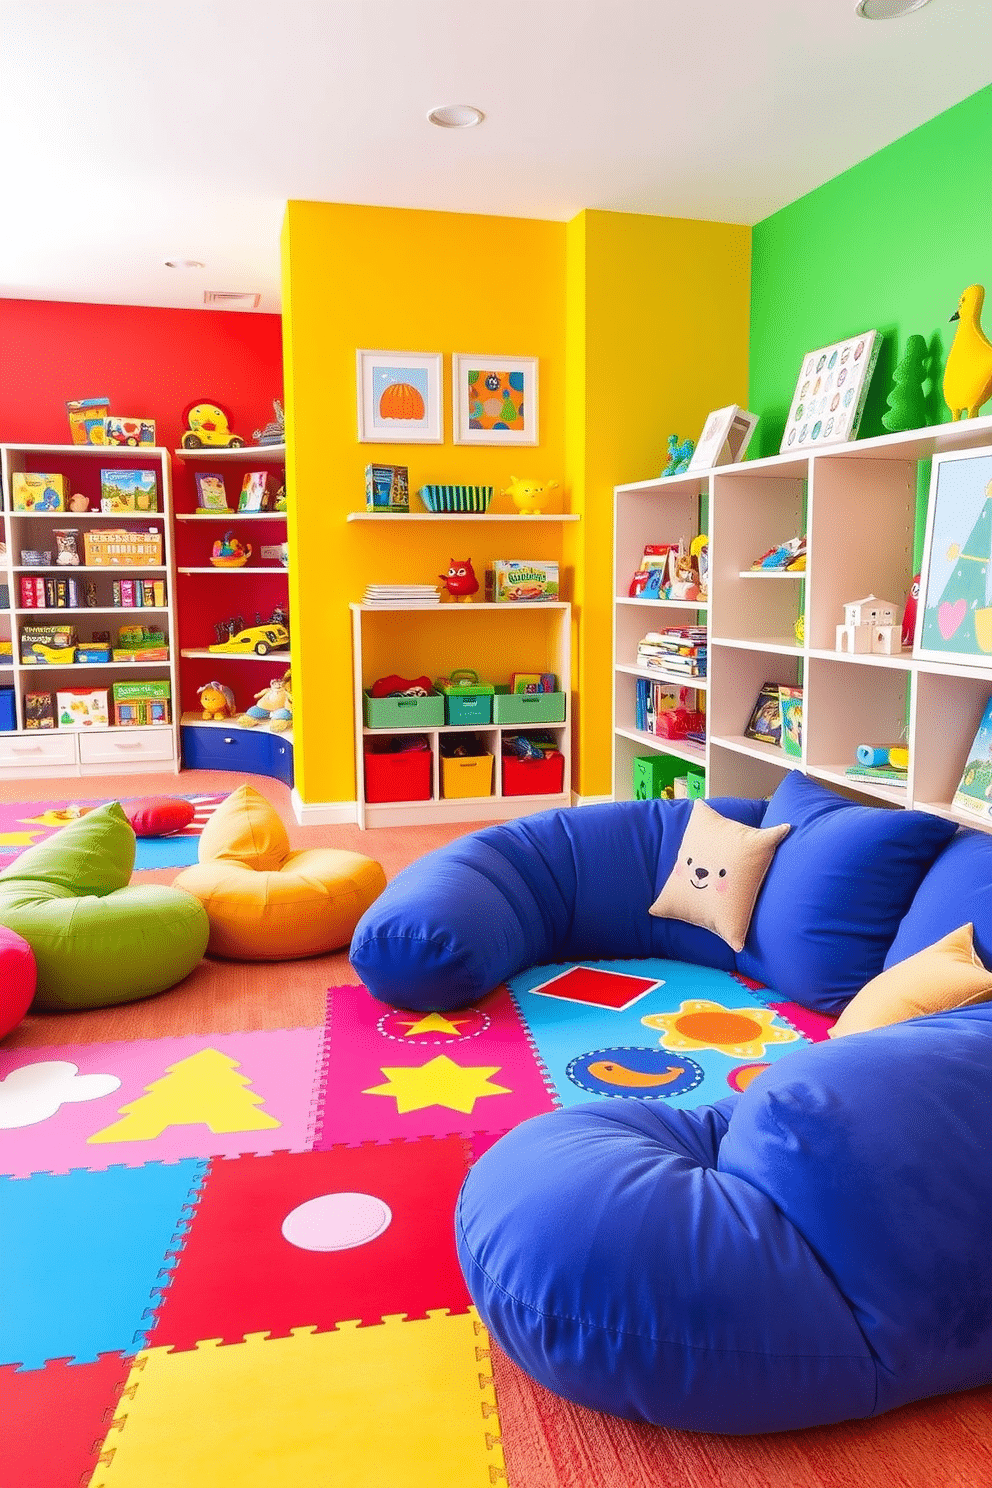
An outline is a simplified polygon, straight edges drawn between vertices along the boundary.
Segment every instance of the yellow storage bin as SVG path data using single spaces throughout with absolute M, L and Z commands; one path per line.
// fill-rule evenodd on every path
M 456 757 L 441 757 L 441 793 L 444 798 L 491 796 L 493 792 L 494 758 L 490 753 L 478 756 Z

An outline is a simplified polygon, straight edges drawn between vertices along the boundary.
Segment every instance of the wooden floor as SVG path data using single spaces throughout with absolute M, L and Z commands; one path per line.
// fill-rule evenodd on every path
M 240 963 L 205 958 L 183 983 L 155 997 L 116 1007 L 88 1012 L 29 1015 L 0 1045 L 11 1048 L 70 1042 L 95 1042 L 274 1028 L 317 1026 L 323 1022 L 327 987 L 357 981 L 344 948 L 324 956 L 297 961 Z M 286 824 L 293 848 L 330 847 L 360 852 L 381 862 L 388 879 L 425 853 L 485 823 L 465 823 L 365 830 L 353 825 L 301 827 L 294 818 L 288 787 L 270 777 L 194 770 L 173 774 L 129 776 L 123 788 L 119 776 L 3 782 L 3 800 L 66 802 L 75 799 L 116 799 L 119 792 L 126 796 L 232 791 L 247 782 L 275 804 Z M 181 869 L 162 869 L 135 873 L 133 881 L 170 883 Z

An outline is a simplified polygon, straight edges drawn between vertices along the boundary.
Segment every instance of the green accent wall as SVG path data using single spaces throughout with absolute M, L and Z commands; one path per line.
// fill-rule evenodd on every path
M 868 329 L 878 329 L 884 338 L 858 434 L 860 438 L 886 433 L 881 423 L 895 368 L 910 334 L 921 333 L 940 364 L 928 397 L 929 423 L 950 420 L 941 392 L 942 371 L 955 328 L 948 323 L 963 288 L 976 281 L 988 290 L 984 314 L 985 334 L 992 334 L 992 87 L 987 87 L 753 227 L 749 408 L 762 415 L 748 456 L 777 454 L 804 352 Z

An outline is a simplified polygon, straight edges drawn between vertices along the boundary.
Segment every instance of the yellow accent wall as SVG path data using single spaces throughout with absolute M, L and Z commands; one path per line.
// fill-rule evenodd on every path
M 573 509 L 582 513 L 582 522 L 567 532 L 566 544 L 575 575 L 576 637 L 573 686 L 575 690 L 573 764 L 583 796 L 609 795 L 612 788 L 612 521 L 614 485 L 653 478 L 665 467 L 668 434 L 697 438 L 708 411 L 733 403 L 747 406 L 751 229 L 745 226 L 590 210 L 580 213 L 566 227 L 567 314 L 568 463 Z M 682 534 L 658 531 L 659 541 L 678 539 Z
M 433 582 L 453 558 L 470 557 L 481 581 L 490 558 L 560 559 L 564 593 L 576 603 L 573 693 L 576 707 L 574 788 L 582 795 L 606 795 L 611 787 L 612 485 L 656 475 L 664 465 L 668 432 L 697 435 L 710 408 L 746 400 L 749 228 L 587 210 L 570 223 L 291 201 L 283 229 L 283 309 L 290 521 L 296 783 L 304 803 L 355 799 L 350 614 L 368 582 Z M 582 514 L 578 524 L 509 525 L 346 522 L 347 513 L 364 509 L 364 467 L 373 461 L 409 465 L 411 492 L 427 482 L 505 485 L 513 474 L 560 481 L 567 508 Z M 376 617 L 363 682 L 395 670 L 403 676 L 470 665 L 494 681 L 549 665 L 549 629 L 541 616 L 518 613 L 504 630 L 479 618 L 456 630 L 451 619 L 414 612 L 399 628 Z M 354 354 L 359 347 L 445 354 L 445 442 L 440 445 L 358 443 Z M 453 444 L 450 375 L 452 352 L 538 356 L 540 363 L 540 445 L 514 449 Z M 498 495 L 491 510 L 513 511 L 512 502 Z

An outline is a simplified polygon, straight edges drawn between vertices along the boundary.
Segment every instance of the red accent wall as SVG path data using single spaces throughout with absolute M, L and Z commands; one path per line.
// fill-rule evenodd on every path
M 253 431 L 272 419 L 272 398 L 282 398 L 281 317 L 277 315 L 60 302 L 0 299 L 0 443 L 68 443 L 70 438 L 65 406 L 66 400 L 108 394 L 112 413 L 156 418 L 158 443 L 174 450 L 179 443 L 182 410 L 194 400 L 215 399 L 231 413 L 233 429 L 250 443 Z

